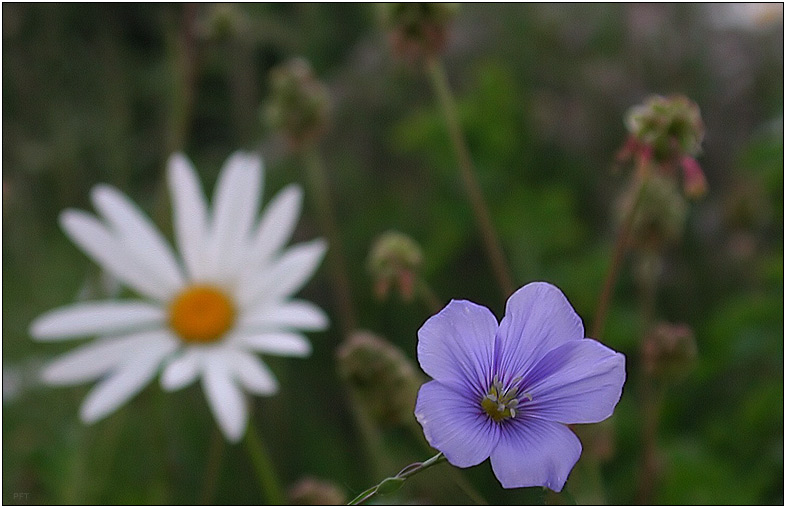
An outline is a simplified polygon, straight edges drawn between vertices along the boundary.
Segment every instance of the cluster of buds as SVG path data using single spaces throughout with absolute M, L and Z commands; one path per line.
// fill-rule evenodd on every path
M 392 50 L 397 57 L 412 63 L 421 62 L 442 52 L 446 44 L 448 27 L 458 9 L 458 5 L 449 3 L 387 3 L 379 5 L 384 26 L 388 29 Z
M 338 487 L 335 484 L 311 477 L 305 477 L 299 481 L 289 490 L 288 495 L 289 504 L 293 505 L 310 506 L 340 505 L 344 505 L 347 501 L 345 493 Z
M 700 197 L 706 192 L 707 182 L 700 166 L 695 158 L 700 152 L 704 134 L 704 127 L 698 106 L 692 100 L 680 95 L 669 97 L 651 96 L 642 104 L 629 109 L 626 119 L 626 125 L 630 135 L 617 156 L 619 163 L 633 159 L 639 171 L 646 172 L 653 166 L 660 172 L 673 178 L 681 167 L 683 174 L 683 187 L 686 195 L 693 198 Z
M 412 361 L 396 346 L 369 332 L 359 331 L 351 335 L 337 350 L 339 374 L 356 396 L 356 400 L 376 423 L 392 425 L 401 423 L 412 417 L 418 390 L 421 383 L 420 377 Z
M 379 236 L 373 245 L 368 258 L 368 269 L 374 279 L 375 295 L 381 299 L 386 298 L 391 286 L 397 286 L 404 300 L 409 301 L 413 298 L 419 269 L 422 263 L 423 256 L 420 247 L 413 239 L 397 231 L 388 231 Z
M 329 120 L 330 106 L 329 96 L 326 88 L 315 76 L 309 63 L 300 57 L 272 69 L 270 75 L 270 97 L 263 110 L 263 121 L 271 128 L 282 131 L 287 137 L 294 148 L 316 139 L 325 131 Z
M 651 377 L 661 379 L 675 379 L 687 373 L 694 364 L 697 357 L 697 348 L 693 332 L 689 326 L 681 324 L 672 324 L 663 322 L 658 324 L 646 334 L 642 343 L 642 359 L 645 372 Z

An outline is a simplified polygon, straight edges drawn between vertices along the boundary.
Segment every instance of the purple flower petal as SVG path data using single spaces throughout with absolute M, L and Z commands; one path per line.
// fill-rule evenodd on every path
M 469 467 L 480 463 L 488 457 L 500 438 L 500 426 L 494 423 L 483 413 L 475 396 L 468 393 L 462 393 L 437 381 L 430 381 L 423 385 L 419 391 L 415 411 L 415 416 L 423 428 L 426 439 L 432 447 L 443 452 L 450 463 L 458 467 Z
M 504 375 L 503 381 L 507 381 L 517 376 L 521 376 L 549 352 L 567 341 L 584 338 L 584 329 L 580 318 L 575 312 L 563 293 L 553 285 L 542 282 L 534 282 L 526 285 L 514 293 L 509 299 L 506 306 L 506 313 L 497 331 L 494 355 L 495 364 L 494 372 Z
M 545 486 L 557 492 L 561 491 L 572 468 L 578 460 L 582 448 L 579 439 L 566 426 L 537 418 L 517 418 L 506 425 L 497 445 L 491 454 L 491 462 L 494 473 L 504 488 L 512 488 L 538 486 Z
M 524 405 L 521 410 L 542 418 L 563 423 L 592 423 L 602 421 L 610 416 L 620 398 L 625 378 L 625 357 L 592 339 L 584 339 L 566 343 L 550 352 L 539 361 L 525 376 L 522 384 L 532 397 L 532 401 Z
M 418 332 L 419 341 L 417 351 L 419 363 L 425 372 L 434 379 L 453 386 L 469 386 L 481 397 L 485 394 L 491 379 L 492 354 L 497 323 L 495 316 L 486 308 L 470 302 L 453 300 L 441 311 L 427 320 Z

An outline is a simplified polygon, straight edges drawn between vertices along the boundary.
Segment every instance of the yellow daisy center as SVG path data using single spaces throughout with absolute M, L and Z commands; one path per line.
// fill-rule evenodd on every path
M 169 307 L 169 323 L 171 327 L 184 342 L 205 343 L 213 342 L 221 338 L 232 325 L 235 317 L 235 309 L 232 300 L 222 291 L 212 286 L 206 285 L 194 285 L 187 288 L 174 298 Z

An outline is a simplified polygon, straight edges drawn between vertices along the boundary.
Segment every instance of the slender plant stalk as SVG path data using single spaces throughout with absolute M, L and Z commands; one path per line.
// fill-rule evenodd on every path
M 221 466 L 225 444 L 224 439 L 218 427 L 214 427 L 212 434 L 203 483 L 199 501 L 201 505 L 212 505 Z
M 431 83 L 447 123 L 450 139 L 457 156 L 460 173 L 477 225 L 481 233 L 486 250 L 496 279 L 505 299 L 514 292 L 515 286 L 502 249 L 501 243 L 491 220 L 490 214 L 479 185 L 475 176 L 475 171 L 460 124 L 454 97 L 451 91 L 444 68 L 438 57 L 432 57 L 428 63 L 428 70 Z
M 610 302 L 619 273 L 621 267 L 628 249 L 633 223 L 647 183 L 646 179 L 643 179 L 640 184 L 638 190 L 624 219 L 618 234 L 610 267 L 604 282 L 591 332 L 591 337 L 599 340 L 603 332 Z
M 177 90 L 173 94 L 172 108 L 169 119 L 171 124 L 167 130 L 169 134 L 167 146 L 169 153 L 183 149 L 191 120 L 195 94 L 196 62 L 196 46 L 195 42 L 198 11 L 199 7 L 197 4 L 184 4 L 179 22 L 179 30 L 169 42 L 171 57 L 175 72 L 175 77 Z
M 323 230 L 329 241 L 329 249 L 327 253 L 327 258 L 331 271 L 342 332 L 346 338 L 356 327 L 356 315 L 352 300 L 348 272 L 330 195 L 329 185 L 322 160 L 314 144 L 308 144 L 301 149 L 302 157 L 307 171 L 311 194 L 315 200 L 316 210 Z
M 642 432 L 642 449 L 639 481 L 636 498 L 637 504 L 644 505 L 652 504 L 656 484 L 658 480 L 659 470 L 657 452 L 657 438 L 659 423 L 660 410 L 663 397 L 663 391 L 652 378 L 643 373 L 641 381 L 642 385 L 641 398 Z
M 262 492 L 268 505 L 281 505 L 285 503 L 285 499 L 281 485 L 275 471 L 267 449 L 262 441 L 259 437 L 251 417 L 249 420 L 244 442 L 251 461 L 256 471 Z
M 440 452 L 424 462 L 418 462 L 408 465 L 393 477 L 388 477 L 376 485 L 364 491 L 347 504 L 350 505 L 358 505 L 373 498 L 378 495 L 390 493 L 398 489 L 404 482 L 408 478 L 428 469 L 441 462 L 446 460 L 445 456 Z
M 660 410 L 664 394 L 663 387 L 643 369 L 641 369 L 640 382 L 642 387 L 640 401 L 641 408 L 642 440 L 642 450 L 639 483 L 637 491 L 637 503 L 642 504 L 652 504 L 653 497 L 659 474 L 657 451 L 657 439 L 660 416 Z M 658 274 L 648 270 L 644 278 L 640 298 L 641 303 L 642 337 L 651 330 L 655 311 L 658 286 Z
M 422 302 L 429 310 L 431 312 L 437 314 L 444 306 L 442 300 L 438 297 L 429 284 L 418 275 L 415 292 Z
M 355 422 L 359 430 L 365 446 L 368 459 L 368 463 L 375 475 L 381 475 L 388 467 L 389 463 L 385 452 L 381 435 L 379 431 L 363 408 L 357 396 L 351 387 L 347 387 L 346 391 Z

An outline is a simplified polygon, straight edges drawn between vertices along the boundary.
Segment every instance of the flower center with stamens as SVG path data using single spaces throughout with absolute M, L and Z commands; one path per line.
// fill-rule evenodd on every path
M 171 327 L 184 342 L 205 343 L 213 342 L 221 338 L 232 325 L 235 317 L 235 309 L 232 300 L 222 291 L 212 286 L 206 285 L 194 285 L 187 288 L 174 298 L 169 307 L 169 323 Z
M 516 384 L 522 379 L 518 378 L 514 379 L 507 388 L 503 387 L 502 382 L 495 376 L 492 384 L 487 393 L 480 403 L 481 407 L 488 415 L 493 420 L 498 423 L 516 416 L 519 403 L 519 398 L 517 398 L 518 388 Z M 527 398 L 531 400 L 530 394 L 522 394 Z

